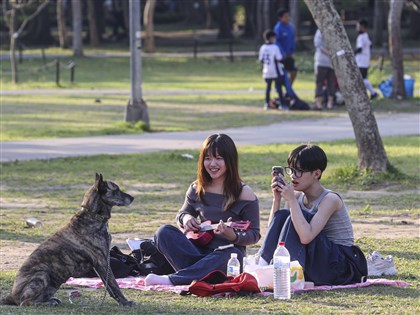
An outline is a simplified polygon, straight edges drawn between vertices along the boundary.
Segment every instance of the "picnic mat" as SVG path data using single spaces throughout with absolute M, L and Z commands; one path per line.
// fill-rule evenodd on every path
M 187 291 L 189 286 L 190 285 L 180 285 L 176 286 L 170 285 L 162 285 L 144 286 L 144 275 L 139 277 L 129 277 L 116 279 L 120 288 L 127 288 L 148 291 L 162 291 L 173 292 L 178 294 L 182 291 Z M 410 286 L 410 284 L 404 281 L 392 280 L 380 278 L 381 279 L 369 279 L 365 282 L 347 285 L 337 285 L 331 286 L 327 285 L 317 286 L 308 286 L 298 292 L 314 291 L 337 290 L 335 289 L 357 288 L 375 285 L 382 285 L 402 287 Z M 66 283 L 67 285 L 94 288 L 100 288 L 104 286 L 100 278 L 69 278 Z M 272 295 L 272 292 L 264 292 L 256 294 L 266 296 Z

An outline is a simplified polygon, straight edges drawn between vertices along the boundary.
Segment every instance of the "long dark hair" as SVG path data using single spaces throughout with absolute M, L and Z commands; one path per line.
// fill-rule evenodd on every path
M 204 160 L 206 155 L 210 153 L 214 156 L 219 155 L 223 157 L 226 167 L 226 171 L 224 181 L 224 194 L 226 198 L 226 202 L 224 206 L 225 211 L 229 209 L 232 205 L 232 204 L 238 200 L 242 189 L 242 183 L 239 175 L 238 156 L 236 147 L 232 139 L 225 134 L 214 134 L 207 137 L 201 148 L 198 164 L 196 186 L 196 193 L 201 201 L 205 190 L 205 186 L 211 183 L 212 179 L 204 167 Z

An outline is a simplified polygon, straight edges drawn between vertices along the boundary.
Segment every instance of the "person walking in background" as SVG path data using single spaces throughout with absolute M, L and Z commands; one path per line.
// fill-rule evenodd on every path
M 335 86 L 335 75 L 330 56 L 324 45 L 322 35 L 319 29 L 315 32 L 314 41 L 314 45 L 316 49 L 314 58 L 315 60 L 316 85 L 315 98 L 315 109 L 319 110 L 323 109 L 323 87 L 326 82 L 326 86 L 328 95 L 327 102 L 327 109 L 333 109 Z
M 372 85 L 368 79 L 368 69 L 370 64 L 371 52 L 371 47 L 372 43 L 367 32 L 368 26 L 368 22 L 364 19 L 360 19 L 357 24 L 356 29 L 357 27 L 358 35 L 356 41 L 356 46 L 355 55 L 356 63 L 359 68 L 361 72 L 364 84 L 366 88 L 370 93 L 370 100 L 376 99 L 379 95 L 374 89 Z
M 266 30 L 263 35 L 265 42 L 260 48 L 259 53 L 259 61 L 263 64 L 262 75 L 266 83 L 265 98 L 265 103 L 264 108 L 267 109 L 274 108 L 283 107 L 284 103 L 282 88 L 284 73 L 282 67 L 282 65 L 278 63 L 281 61 L 282 57 L 280 50 L 275 43 L 276 37 L 275 33 L 271 30 Z M 272 82 L 275 81 L 275 86 L 278 93 L 279 99 L 280 104 L 272 103 L 270 97 Z
M 145 285 L 185 285 L 202 278 L 212 271 L 217 270 L 226 270 L 228 261 L 232 253 L 236 253 L 240 263 L 246 254 L 246 246 L 257 243 L 260 238 L 260 225 L 259 201 L 250 187 L 241 181 L 239 174 L 238 155 L 233 139 L 224 134 L 214 134 L 207 137 L 202 146 L 198 161 L 197 178 L 190 186 L 186 194 L 184 203 L 176 217 L 179 228 L 171 225 L 162 225 L 155 234 L 155 242 L 158 249 L 166 258 L 176 272 L 169 275 L 161 275 L 149 274 L 145 279 Z M 204 220 L 210 220 L 212 224 L 218 224 L 214 231 L 214 238 L 207 244 L 196 245 L 186 237 L 185 232 L 196 232 L 200 230 L 200 223 Z M 246 231 L 238 232 L 224 224 L 230 219 L 234 221 L 250 221 L 251 227 Z
M 282 62 L 286 71 L 290 74 L 290 85 L 292 85 L 296 78 L 298 69 L 297 68 L 293 56 L 296 47 L 295 42 L 295 30 L 294 26 L 290 22 L 290 15 L 288 9 L 279 9 L 277 12 L 278 21 L 274 27 L 274 31 L 276 35 L 276 43 L 279 48 L 281 53 L 283 57 Z

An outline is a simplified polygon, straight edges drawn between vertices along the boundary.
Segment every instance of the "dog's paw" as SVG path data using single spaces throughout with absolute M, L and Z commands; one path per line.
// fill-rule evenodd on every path
M 61 301 L 57 298 L 54 297 L 52 298 L 47 302 L 45 303 L 49 306 L 59 306 L 61 303 Z
M 125 306 L 129 307 L 133 307 L 137 305 L 137 303 L 133 301 L 128 301 L 121 303 Z

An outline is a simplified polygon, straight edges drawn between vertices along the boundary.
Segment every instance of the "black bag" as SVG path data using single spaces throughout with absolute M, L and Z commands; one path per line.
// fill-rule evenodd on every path
M 136 276 L 140 275 L 140 266 L 138 261 L 133 256 L 123 253 L 117 246 L 113 246 L 110 251 L 110 267 L 116 279 L 117 278 L 124 278 L 128 276 Z M 92 269 L 83 276 L 84 277 L 92 278 L 93 277 L 98 277 L 95 271 Z
M 358 245 L 354 245 L 347 247 L 341 247 L 342 251 L 347 259 L 348 265 L 348 276 L 343 283 L 344 284 L 358 283 L 362 282 L 366 282 L 368 274 L 367 262 L 364 254 Z
M 290 101 L 289 109 L 292 110 L 309 110 L 310 108 L 309 104 L 308 104 L 304 101 L 298 98 L 296 98 Z
M 140 249 L 134 250 L 131 254 L 139 263 L 139 274 L 145 276 L 151 273 L 159 275 L 166 275 L 176 272 L 173 268 L 169 263 L 163 254 L 160 253 L 156 247 L 154 241 L 149 239 L 145 239 L 140 245 Z

